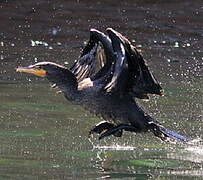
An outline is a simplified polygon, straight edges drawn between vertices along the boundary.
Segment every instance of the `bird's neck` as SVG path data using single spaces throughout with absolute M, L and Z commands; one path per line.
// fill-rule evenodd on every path
M 52 74 L 47 76 L 48 80 L 63 92 L 66 98 L 71 101 L 78 101 L 76 100 L 80 98 L 80 92 L 78 90 L 78 85 L 77 80 L 74 74 L 67 69 L 64 68 L 64 69 L 61 68 L 59 72 L 52 75 Z
M 74 88 L 65 88 L 65 90 L 61 89 L 64 94 L 64 95 L 69 102 L 70 100 L 70 102 L 78 104 L 80 101 L 82 97 L 81 93 L 76 89 Z

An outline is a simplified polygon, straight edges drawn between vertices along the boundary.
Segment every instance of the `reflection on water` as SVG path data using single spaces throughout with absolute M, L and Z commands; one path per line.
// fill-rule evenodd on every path
M 120 178 L 133 178 L 144 179 L 153 178 L 161 176 L 175 178 L 186 176 L 188 177 L 195 176 L 201 180 L 203 158 L 201 141 L 194 144 L 171 144 L 163 143 L 148 134 L 135 135 L 129 133 L 125 133 L 123 138 L 119 139 L 110 137 L 103 141 L 98 141 L 96 136 L 90 139 L 87 138 L 87 133 L 90 127 L 99 120 L 92 116 L 79 107 L 70 104 L 59 94 L 50 89 L 48 85 L 44 83 L 28 83 L 24 85 L 20 83 L 16 84 L 5 84 L 1 86 L 4 90 L 1 94 L 2 101 L 0 110 L 1 112 L 0 124 L 1 130 L 0 135 L 1 141 L 0 154 L 1 152 L 0 163 L 1 177 L 11 178 L 15 177 L 31 179 L 36 176 L 41 179 L 49 179 L 53 177 L 55 179 L 63 179 L 67 177 L 78 178 Z M 188 129 L 185 129 L 187 135 Z
M 66 101 L 62 95 L 57 93 L 49 87 L 47 81 L 31 76 L 15 73 L 15 67 L 22 65 L 27 65 L 42 61 L 52 61 L 69 66 L 78 56 L 84 41 L 88 40 L 88 31 L 92 27 L 102 30 L 108 27 L 112 27 L 121 32 L 132 40 L 142 52 L 151 69 L 161 82 L 165 92 L 165 97 L 154 97 L 148 102 L 140 102 L 149 112 L 169 128 L 193 138 L 202 138 L 203 131 L 202 120 L 202 41 L 202 13 L 200 5 L 201 0 L 193 2 L 187 1 L 182 2 L 170 1 L 133 1 L 129 0 L 121 2 L 113 1 L 20 1 L 0 1 L 0 17 L 2 25 L 0 35 L 0 158 L 0 179 L 95 179 L 99 178 L 150 179 L 202 179 L 203 161 L 202 142 L 190 144 L 169 144 L 161 142 L 149 134 L 131 134 L 126 132 L 122 138 L 110 137 L 99 142 L 96 135 L 89 140 L 87 136 L 88 130 L 99 120 L 81 108 Z

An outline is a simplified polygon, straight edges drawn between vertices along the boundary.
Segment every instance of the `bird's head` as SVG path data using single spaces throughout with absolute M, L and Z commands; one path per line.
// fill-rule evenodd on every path
M 74 74 L 65 67 L 52 62 L 40 62 L 35 64 L 27 67 L 19 67 L 15 70 L 18 72 L 22 72 L 30 74 L 33 74 L 40 77 L 44 77 L 48 79 L 55 87 L 57 87 L 67 95 L 65 96 L 69 99 L 73 99 L 74 95 L 77 91 L 78 85 L 77 80 Z
M 37 63 L 33 65 L 31 65 L 27 67 L 19 67 L 15 70 L 18 72 L 25 72 L 23 73 L 33 74 L 40 77 L 46 77 L 48 78 L 52 76 L 56 76 L 55 77 L 64 73 L 67 69 L 65 67 L 52 62 L 40 62 L 38 63 Z

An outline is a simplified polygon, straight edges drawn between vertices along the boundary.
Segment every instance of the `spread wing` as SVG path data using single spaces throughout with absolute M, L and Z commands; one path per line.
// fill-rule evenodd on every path
M 84 48 L 80 57 L 74 64 L 71 68 L 71 70 L 75 75 L 79 83 L 80 82 L 90 82 L 92 87 L 107 94 L 116 93 L 120 95 L 129 94 L 134 97 L 148 99 L 148 94 L 155 94 L 162 95 L 162 89 L 158 82 L 149 70 L 142 56 L 130 42 L 130 41 L 123 36 L 121 34 L 110 28 L 107 29 L 108 36 L 99 31 L 95 29 L 91 29 L 90 34 L 90 39 L 85 48 Z M 98 63 L 99 68 L 96 67 Z M 90 79 L 87 81 L 85 80 Z
M 116 61 L 114 65 L 113 71 L 113 75 L 111 81 L 106 85 L 107 92 L 118 92 L 121 94 L 130 93 L 132 96 L 143 99 L 148 99 L 148 95 L 146 94 L 153 94 L 162 95 L 162 89 L 159 83 L 158 82 L 149 70 L 142 56 L 138 52 L 134 46 L 123 36 L 121 34 L 110 28 L 109 29 L 108 27 L 107 32 L 112 42 L 112 46 L 115 54 L 116 56 Z
M 90 32 L 90 39 L 86 46 L 84 48 L 79 59 L 76 61 L 70 69 L 72 73 L 74 73 L 79 83 L 80 82 L 82 81 L 86 78 L 97 79 L 101 77 L 107 73 L 107 71 L 111 65 L 113 57 L 113 50 L 111 45 L 111 41 L 108 36 L 107 36 L 101 32 L 95 29 L 91 29 Z

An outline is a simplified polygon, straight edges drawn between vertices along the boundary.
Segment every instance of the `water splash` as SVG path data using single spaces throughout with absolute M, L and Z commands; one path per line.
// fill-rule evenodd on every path
M 202 139 L 199 138 L 195 138 L 197 139 L 192 140 L 185 149 L 187 151 L 191 153 L 196 154 L 203 155 L 203 143 Z
M 128 151 L 132 151 L 138 149 L 136 147 L 130 146 L 125 146 L 117 145 L 107 146 L 103 145 L 105 146 L 101 146 L 97 145 L 99 146 L 93 146 L 93 149 L 102 150 L 113 150 L 120 151 L 118 150 L 123 151 L 123 150 L 126 151 L 127 150 Z

